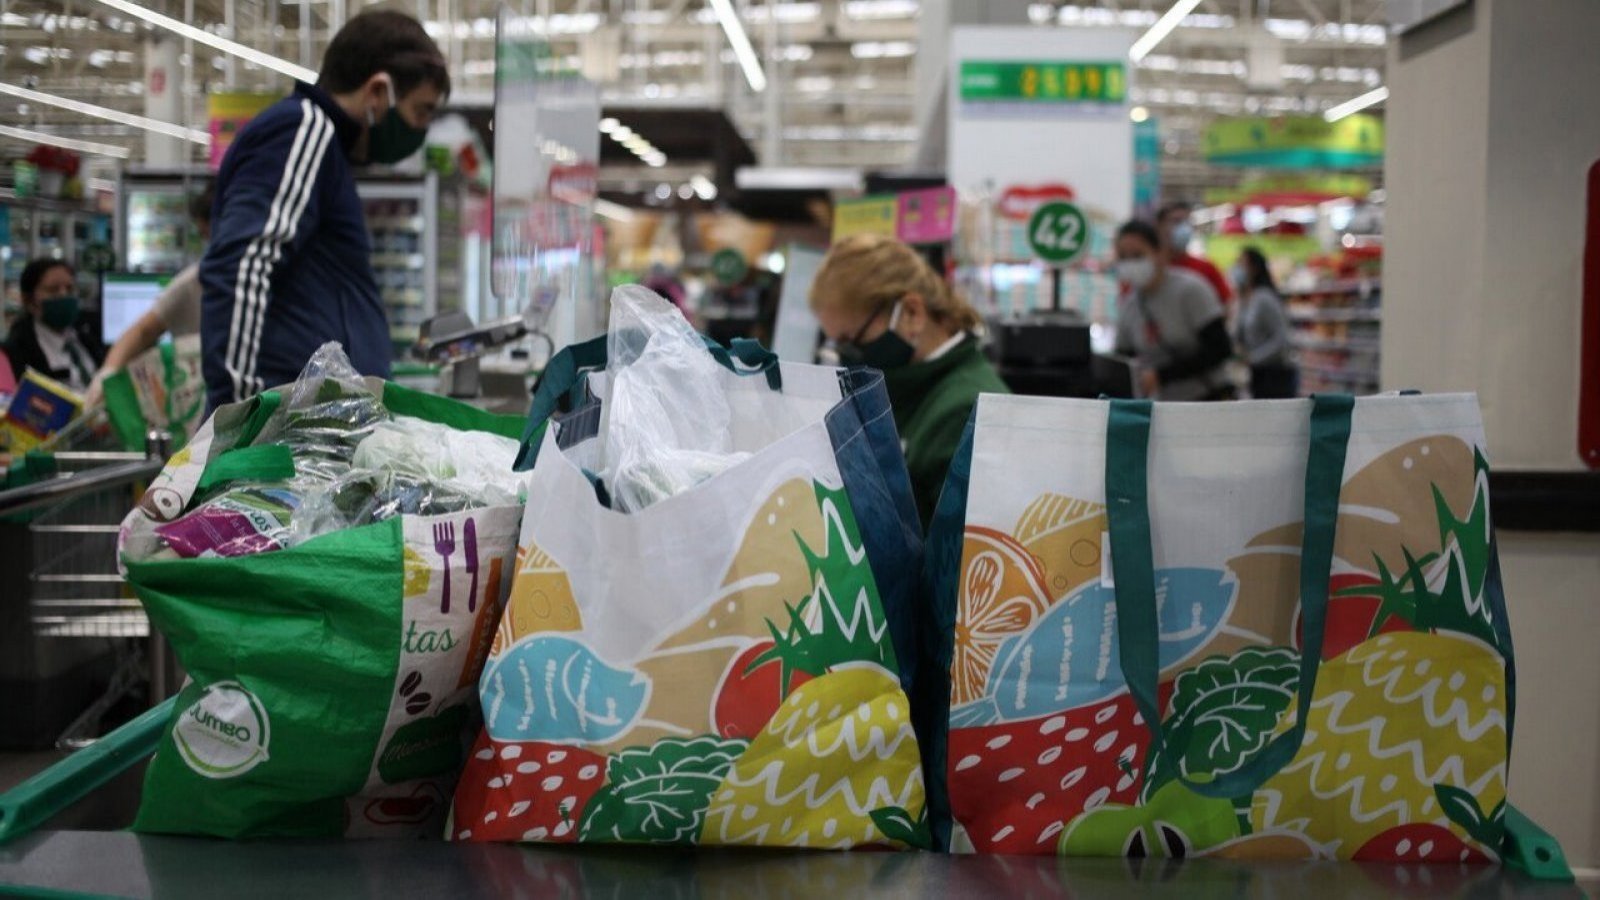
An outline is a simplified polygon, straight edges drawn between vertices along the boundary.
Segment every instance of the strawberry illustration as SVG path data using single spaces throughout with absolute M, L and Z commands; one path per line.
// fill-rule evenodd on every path
M 725 738 L 751 739 L 765 727 L 789 693 L 813 678 L 806 672 L 796 668 L 790 671 L 787 685 L 782 684 L 782 661 L 774 657 L 759 665 L 753 664 L 774 647 L 774 642 L 769 640 L 755 644 L 735 657 L 725 674 L 717 692 L 713 710 L 714 722 L 718 734 Z
M 453 840 L 575 842 L 583 809 L 604 782 L 607 758 L 586 750 L 545 742 L 497 742 L 482 733 L 469 758 L 457 790 L 449 836 Z
M 1055 854 L 1059 833 L 1078 813 L 1109 803 L 1137 805 L 1143 778 L 1142 772 L 1150 735 L 1130 695 L 1124 692 L 1106 701 L 1042 718 L 951 730 L 949 737 L 949 787 L 952 810 L 976 853 Z M 1159 700 L 1164 709 L 1173 687 L 1168 683 L 1161 685 Z
M 1414 822 L 1390 828 L 1365 842 L 1351 858 L 1356 861 L 1406 863 L 1453 863 L 1486 864 L 1493 861 L 1478 849 L 1471 846 L 1446 827 L 1428 822 Z

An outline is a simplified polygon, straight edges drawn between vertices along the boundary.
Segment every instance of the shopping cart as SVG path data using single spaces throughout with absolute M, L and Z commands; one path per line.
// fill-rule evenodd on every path
M 167 651 L 116 570 L 116 545 L 120 522 L 137 500 L 143 484 L 161 470 L 168 442 L 162 433 L 152 435 L 145 453 L 121 452 L 102 422 L 88 416 L 43 447 L 30 452 L 16 469 L 27 483 L 0 492 L 0 685 L 13 700 L 0 715 L 0 739 L 12 747 L 36 745 L 52 738 L 59 749 L 77 749 L 94 738 L 105 715 L 122 699 L 143 685 L 149 685 L 152 703 L 171 693 L 173 672 Z

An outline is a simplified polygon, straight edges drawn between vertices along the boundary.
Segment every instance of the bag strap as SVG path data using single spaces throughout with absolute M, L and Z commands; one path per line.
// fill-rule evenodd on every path
M 1147 400 L 1112 400 L 1110 405 L 1106 443 L 1106 492 L 1119 648 L 1123 673 L 1137 707 L 1152 735 L 1151 756 L 1166 749 L 1159 703 L 1159 633 L 1148 501 L 1148 456 L 1152 403 Z M 1248 795 L 1293 759 L 1301 745 L 1321 661 L 1337 515 L 1354 398 L 1348 395 L 1314 395 L 1305 483 L 1305 508 L 1300 573 L 1302 648 L 1296 724 L 1272 740 L 1243 767 L 1203 783 L 1179 776 L 1186 786 L 1202 796 L 1229 799 Z
M 296 475 L 292 451 L 286 445 L 266 444 L 260 446 L 242 447 L 227 451 L 210 460 L 205 467 L 195 488 L 196 495 L 202 494 L 225 482 L 243 480 L 264 482 L 285 481 Z

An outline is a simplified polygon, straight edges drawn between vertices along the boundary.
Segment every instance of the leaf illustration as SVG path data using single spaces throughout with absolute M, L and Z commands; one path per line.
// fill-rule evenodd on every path
M 588 802 L 580 828 L 580 841 L 694 844 L 714 792 L 749 742 L 741 740 L 722 740 L 708 735 L 691 739 L 666 738 L 649 747 L 628 749 L 612 756 L 607 767 L 607 783 Z
M 1239 769 L 1272 738 L 1281 714 L 1288 708 L 1298 688 L 1300 657 L 1293 649 L 1250 647 L 1226 658 L 1214 657 L 1177 677 L 1171 706 L 1175 714 L 1165 722 L 1166 747 L 1154 757 L 1142 794 L 1147 800 L 1165 784 L 1179 778 L 1212 778 Z
M 843 663 L 872 661 L 891 671 L 899 671 L 875 580 L 846 492 L 814 485 L 826 528 L 825 546 L 820 554 L 796 536 L 807 565 L 813 589 L 811 594 L 792 606 L 786 605 L 788 621 L 786 630 L 768 621 L 775 646 L 751 663 L 750 671 L 775 659 L 780 660 L 783 685 L 795 669 L 817 677 Z
M 915 848 L 926 849 L 931 848 L 931 835 L 928 824 L 926 807 L 918 818 L 913 818 L 908 811 L 900 807 L 886 807 L 870 810 L 870 816 L 877 829 L 887 838 Z
M 1463 828 L 1472 839 L 1485 846 L 1496 850 L 1500 847 L 1504 836 L 1504 801 L 1498 804 L 1491 815 L 1485 816 L 1476 797 L 1467 790 L 1445 784 L 1434 784 L 1434 791 L 1441 808 L 1450 820 Z

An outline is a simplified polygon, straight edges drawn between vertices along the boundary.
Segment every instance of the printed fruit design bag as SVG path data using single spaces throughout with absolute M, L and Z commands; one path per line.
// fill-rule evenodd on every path
M 932 687 L 937 772 L 930 780 L 936 836 L 954 851 L 1033 854 L 1327 858 L 1451 863 L 1499 860 L 1506 829 L 1506 774 L 1514 699 L 1510 639 L 1494 556 L 1480 418 L 1474 397 L 1463 395 L 1192 405 L 984 397 L 942 497 L 927 553 L 937 612 L 927 636 L 944 686 Z
M 539 436 L 511 595 L 479 686 L 485 722 L 458 787 L 447 837 L 453 840 L 738 845 L 829 848 L 926 846 L 928 842 L 922 766 L 904 683 L 910 680 L 909 605 L 921 562 L 921 538 L 880 374 L 784 364 L 779 388 L 725 371 L 723 388 L 748 395 L 732 407 L 764 412 L 734 429 L 750 458 L 675 496 L 626 515 L 603 507 L 580 465 L 593 434 L 594 404 L 555 421 Z M 569 379 L 540 384 L 545 397 L 569 392 Z

